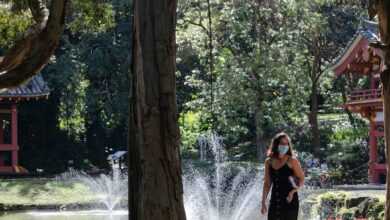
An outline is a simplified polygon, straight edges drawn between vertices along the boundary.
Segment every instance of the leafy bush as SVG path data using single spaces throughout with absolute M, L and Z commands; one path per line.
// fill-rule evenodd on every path
M 384 215 L 385 203 L 382 201 L 376 201 L 376 203 L 372 204 L 369 209 L 368 212 L 368 218 L 374 220 L 380 220 L 384 219 Z
M 368 129 L 367 125 L 364 124 L 358 127 L 354 127 L 346 126 L 335 128 L 335 132 L 331 135 L 330 142 L 328 147 L 326 160 L 331 168 L 330 174 L 333 182 L 338 184 L 342 183 L 355 184 L 367 182 L 368 156 L 368 148 L 367 137 Z
M 197 145 L 197 141 L 202 132 L 201 125 L 201 113 L 199 112 L 195 112 L 189 111 L 181 114 L 179 119 L 181 136 L 181 150 L 183 157 L 188 158 L 196 157 L 197 151 L 198 153 Z

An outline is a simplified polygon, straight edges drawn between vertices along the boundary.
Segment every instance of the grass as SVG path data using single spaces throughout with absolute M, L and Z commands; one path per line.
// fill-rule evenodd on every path
M 56 205 L 78 203 L 85 203 L 92 202 L 97 200 L 96 196 L 88 190 L 86 186 L 80 183 L 68 183 L 56 181 L 52 179 L 17 179 L 13 180 L 0 180 L 0 204 L 9 205 Z

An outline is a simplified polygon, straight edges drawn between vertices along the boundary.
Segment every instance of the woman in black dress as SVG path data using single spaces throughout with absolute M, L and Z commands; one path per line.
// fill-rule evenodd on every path
M 264 216 L 268 210 L 268 220 L 297 220 L 299 209 L 298 189 L 304 185 L 304 173 L 298 160 L 293 155 L 293 151 L 289 136 L 285 133 L 278 133 L 273 139 L 270 146 L 268 156 L 265 162 L 265 169 L 261 212 Z M 270 200 L 269 208 L 267 210 L 266 199 L 271 188 L 272 185 L 271 199 Z

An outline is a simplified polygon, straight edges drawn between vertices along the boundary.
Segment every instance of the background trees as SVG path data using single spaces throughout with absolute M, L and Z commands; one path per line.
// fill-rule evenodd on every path
M 184 1 L 178 3 L 177 38 L 177 69 L 176 74 L 179 120 L 182 137 L 182 153 L 185 158 L 198 158 L 197 138 L 204 132 L 213 130 L 223 137 L 231 159 L 259 161 L 263 157 L 271 136 L 276 132 L 284 130 L 292 134 L 297 150 L 313 152 L 318 156 L 335 161 L 340 160 L 340 151 L 347 158 L 350 151 L 338 146 L 360 146 L 361 153 L 365 152 L 365 122 L 355 115 L 345 113 L 339 106 L 352 86 L 347 79 L 334 79 L 332 73 L 327 71 L 328 65 L 353 35 L 366 11 L 359 6 L 341 6 L 331 1 L 235 1 L 202 0 Z M 131 1 L 117 0 L 93 2 L 89 1 L 72 1 L 65 31 L 58 50 L 42 73 L 52 90 L 51 95 L 47 101 L 36 103 L 24 103 L 21 107 L 21 158 L 24 165 L 31 170 L 41 168 L 53 172 L 61 172 L 69 166 L 69 161 L 73 160 L 72 166 L 87 167 L 91 164 L 106 167 L 106 155 L 127 145 L 128 71 L 130 66 L 132 42 L 131 35 Z M 0 18 L 2 34 L 0 40 L 2 53 L 12 46 L 16 39 L 31 23 L 31 15 L 20 0 L 11 10 L 4 6 Z M 59 161 L 60 167 L 52 167 L 43 159 L 52 154 Z M 354 135 L 348 143 L 340 143 L 343 131 Z M 47 109 L 44 117 L 33 117 L 43 109 Z
M 328 69 L 329 65 L 354 34 L 365 12 L 363 8 L 352 6 L 341 6 L 331 1 L 297 1 L 293 3 L 289 1 L 211 1 L 213 34 L 214 78 L 212 87 L 207 75 L 208 45 L 206 0 L 193 2 L 179 1 L 178 40 L 178 72 L 179 104 L 182 116 L 183 148 L 187 152 L 196 152 L 196 144 L 193 134 L 210 129 L 209 119 L 214 113 L 215 121 L 214 130 L 223 136 L 232 156 L 239 156 L 243 159 L 261 159 L 264 155 L 267 143 L 275 132 L 285 130 L 291 133 L 299 150 L 309 151 L 321 157 L 327 157 L 324 152 L 332 145 L 330 132 L 337 128 L 326 122 L 333 118 L 341 124 L 349 123 L 347 118 L 342 116 L 343 110 L 337 107 L 342 101 L 344 85 L 335 79 Z M 191 120 L 187 118 L 192 118 L 193 126 L 186 126 Z M 213 112 L 210 112 L 210 103 L 213 103 Z M 214 101 L 210 101 L 212 91 Z M 190 127 L 195 127 L 192 134 Z M 187 90 L 185 94 L 180 93 Z
M 92 164 L 102 168 L 107 166 L 106 156 L 111 152 L 120 149 L 125 149 L 127 144 L 128 92 L 128 73 L 130 65 L 131 37 L 131 1 L 121 0 L 112 1 L 73 1 L 68 6 L 68 15 L 64 33 L 59 43 L 59 47 L 54 56 L 50 58 L 49 65 L 41 73 L 51 89 L 51 95 L 47 101 L 35 101 L 24 103 L 20 106 L 21 115 L 20 122 L 21 159 L 24 166 L 33 171 L 37 168 L 43 169 L 48 172 L 62 172 L 69 166 L 80 168 L 88 168 Z M 4 52 L 12 46 L 28 27 L 31 22 L 31 13 L 21 1 L 16 1 L 15 4 L 3 4 L 0 22 L 1 42 L 0 48 Z M 58 162 L 58 166 L 53 167 L 49 161 L 44 158 L 53 158 Z
M 21 161 L 29 169 L 43 168 L 51 172 L 61 172 L 71 165 L 80 168 L 86 168 L 92 164 L 105 168 L 107 153 L 127 146 L 127 133 L 144 131 L 155 138 L 152 145 L 158 149 L 164 149 L 162 163 L 166 165 L 160 173 L 175 172 L 173 180 L 165 184 L 176 197 L 177 210 L 171 212 L 179 219 L 183 217 L 181 202 L 180 164 L 169 162 L 178 160 L 178 129 L 175 124 L 177 113 L 181 124 L 183 155 L 187 158 L 197 158 L 197 139 L 203 132 L 212 131 L 224 137 L 230 159 L 258 161 L 264 159 L 267 144 L 274 133 L 284 130 L 292 134 L 298 150 L 311 152 L 334 163 L 335 170 L 340 169 L 338 160 L 351 167 L 363 161 L 347 160 L 357 155 L 366 155 L 364 122 L 357 120 L 355 115 L 349 113 L 347 118 L 338 107 L 345 95 L 345 89 L 339 80 L 334 81 L 327 67 L 352 36 L 359 24 L 359 18 L 365 13 L 361 7 L 337 5 L 337 1 L 309 1 L 266 0 L 240 1 L 200 0 L 179 2 L 177 33 L 177 55 L 178 113 L 176 109 L 173 80 L 174 60 L 164 60 L 174 57 L 173 33 L 176 1 L 160 1 L 152 8 L 157 16 L 156 8 L 163 7 L 169 15 L 157 21 L 167 24 L 169 32 L 162 36 L 162 45 L 152 45 L 155 39 L 130 38 L 131 33 L 132 1 L 121 0 L 99 1 L 73 1 L 66 9 L 64 1 L 52 1 L 50 8 L 42 1 L 3 1 L 0 10 L 0 44 L 1 50 L 0 77 L 1 87 L 15 86 L 40 71 L 53 89 L 49 100 L 38 103 L 26 103 L 21 106 Z M 137 102 L 148 101 L 157 109 L 146 110 L 144 125 L 137 114 L 128 116 L 128 97 L 137 94 Z M 387 4 L 373 10 L 378 12 L 382 36 L 387 48 Z M 132 47 L 138 51 L 145 48 L 149 50 L 135 58 L 129 54 Z M 140 147 L 135 152 L 140 155 L 143 144 L 140 138 L 130 138 Z M 144 170 L 151 178 L 157 176 L 150 167 L 158 166 L 153 164 Z M 138 87 L 129 93 L 128 86 L 134 79 Z M 55 168 L 45 159 L 49 156 L 59 163 Z M 131 57 L 135 60 L 135 69 L 129 74 Z M 144 105 L 139 106 L 133 112 L 143 113 Z M 136 27 L 146 34 L 150 33 L 137 23 Z M 71 12 L 65 25 L 65 9 Z M 141 123 L 131 127 L 127 126 L 127 121 Z M 159 125 L 149 130 L 148 122 Z M 136 5 L 139 12 L 143 13 L 143 5 Z M 58 44 L 60 48 L 52 57 L 53 50 Z M 144 66 L 144 60 L 156 65 Z M 388 82 L 386 72 L 382 76 L 384 82 Z M 154 112 L 162 113 L 159 117 L 154 118 Z M 48 61 L 51 66 L 41 70 Z M 48 16 L 48 7 L 53 12 L 52 16 Z M 147 82 L 139 78 L 145 74 Z M 147 17 L 151 23 L 156 17 Z M 385 1 L 374 1 L 380 5 Z M 65 28 L 65 34 L 59 38 Z M 347 133 L 348 139 L 342 138 Z
M 63 0 L 55 1 L 48 5 L 44 2 L 40 0 L 34 1 L 24 1 L 15 5 L 17 9 L 19 4 L 24 5 L 29 9 L 31 18 L 33 21 L 28 29 L 24 33 L 23 37 L 20 37 L 15 43 L 0 59 L 0 84 L 1 88 L 9 88 L 18 86 L 37 74 L 47 63 L 50 57 L 58 45 L 61 36 L 65 25 L 66 7 L 67 0 Z

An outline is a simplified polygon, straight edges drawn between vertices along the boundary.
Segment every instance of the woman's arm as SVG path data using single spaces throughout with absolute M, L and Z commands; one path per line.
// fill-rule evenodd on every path
M 266 159 L 265 164 L 264 181 L 263 186 L 262 203 L 263 204 L 265 204 L 265 202 L 268 196 L 271 186 L 271 182 L 269 170 L 270 162 L 270 158 Z
M 303 187 L 304 183 L 304 173 L 299 161 L 295 158 L 292 158 L 291 161 L 292 171 L 293 169 L 294 174 L 298 179 L 299 181 L 298 186 L 299 187 L 294 189 L 296 193 L 296 191 L 300 188 Z

